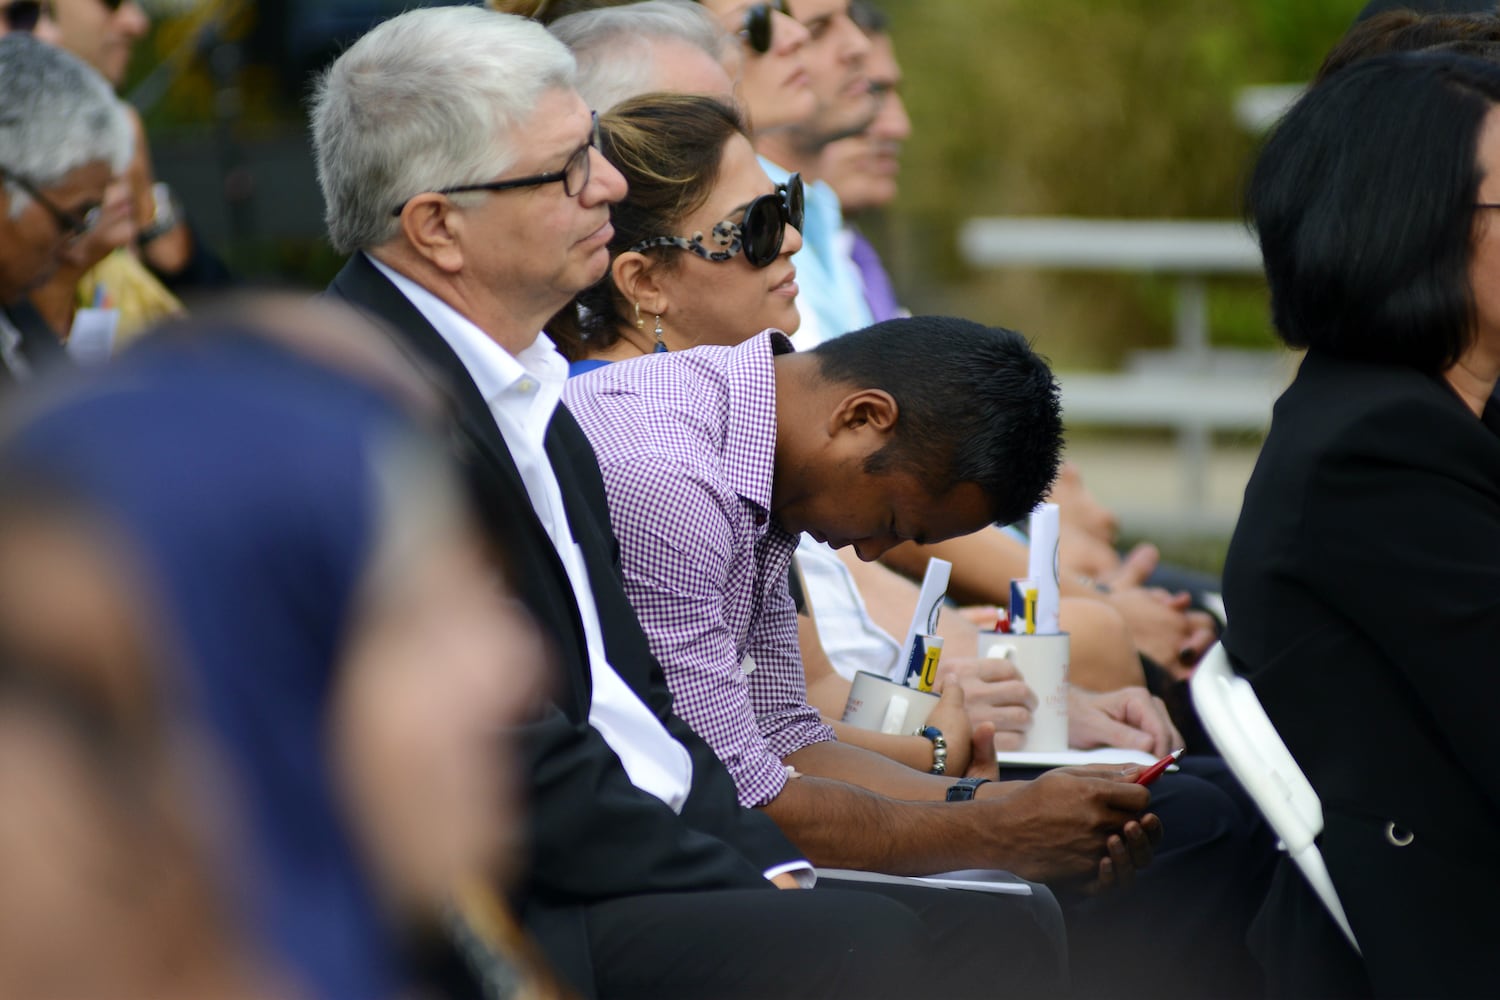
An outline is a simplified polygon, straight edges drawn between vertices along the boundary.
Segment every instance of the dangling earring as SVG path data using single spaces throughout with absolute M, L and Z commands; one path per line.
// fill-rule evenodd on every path
M 668 350 L 664 342 L 663 336 L 664 332 L 661 322 L 661 318 L 658 314 L 655 318 L 654 336 L 656 341 L 654 349 L 654 353 L 666 353 Z
M 635 324 L 638 329 L 643 329 L 644 326 L 640 311 L 639 302 L 634 303 Z

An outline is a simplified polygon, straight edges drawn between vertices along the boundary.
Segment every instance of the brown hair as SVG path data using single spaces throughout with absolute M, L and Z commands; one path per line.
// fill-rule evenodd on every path
M 1457 43 L 1485 43 L 1500 42 L 1500 16 L 1486 12 L 1439 14 L 1425 14 L 1400 8 L 1374 16 L 1354 25 L 1326 56 L 1313 81 L 1314 85 L 1354 62 L 1385 53 L 1417 51 Z
M 704 205 L 717 182 L 725 146 L 735 135 L 749 137 L 743 120 L 737 110 L 712 97 L 662 93 L 645 95 L 621 103 L 600 117 L 601 152 L 624 176 L 630 186 L 626 199 L 611 208 L 614 233 L 609 245 L 611 262 L 630 247 L 653 237 L 677 234 L 681 221 Z M 581 292 L 548 323 L 546 329 L 562 353 L 572 361 L 612 345 L 619 337 L 619 327 L 635 319 L 608 270 L 599 282 Z M 667 248 L 645 250 L 665 267 L 676 266 L 677 254 Z

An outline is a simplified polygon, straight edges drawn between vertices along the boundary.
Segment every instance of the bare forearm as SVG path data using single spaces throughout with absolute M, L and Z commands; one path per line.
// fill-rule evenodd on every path
M 840 744 L 867 750 L 919 772 L 929 772 L 933 764 L 934 758 L 933 743 L 922 736 L 887 734 L 852 726 L 824 717 L 837 736 Z
M 792 779 L 764 810 L 814 865 L 913 875 L 935 873 L 983 864 L 975 856 L 982 841 L 977 815 L 960 804 L 899 802 L 845 782 L 807 775 Z
M 835 741 L 812 744 L 786 757 L 785 762 L 803 775 L 835 779 L 896 800 L 943 802 L 953 778 L 926 774 L 927 767 L 916 770 L 871 750 Z

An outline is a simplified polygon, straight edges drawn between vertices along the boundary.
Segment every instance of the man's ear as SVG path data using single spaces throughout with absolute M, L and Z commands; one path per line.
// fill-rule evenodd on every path
M 403 235 L 412 250 L 445 273 L 455 274 L 462 270 L 464 258 L 460 237 L 463 230 L 463 218 L 447 198 L 434 192 L 415 195 L 403 208 L 400 218 L 400 227 Z
M 638 307 L 642 315 L 659 316 L 668 313 L 668 301 L 660 282 L 660 264 L 638 252 L 621 253 L 611 264 L 612 277 L 615 287 L 624 298 L 634 306 Z
M 889 393 L 878 389 L 860 389 L 848 394 L 838 401 L 829 417 L 828 432 L 830 437 L 835 438 L 842 434 L 851 433 L 857 438 L 872 435 L 879 440 L 880 447 L 894 430 L 899 416 L 897 403 Z

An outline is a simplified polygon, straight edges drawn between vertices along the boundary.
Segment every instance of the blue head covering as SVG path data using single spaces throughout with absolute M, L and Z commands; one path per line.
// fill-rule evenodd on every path
M 378 519 L 372 452 L 403 426 L 395 410 L 378 394 L 254 336 L 228 334 L 193 343 L 171 342 L 147 345 L 26 421 L 5 447 L 5 462 L 39 473 L 110 518 L 137 550 L 184 667 L 184 686 L 217 743 L 233 779 L 251 858 L 241 890 L 260 943 L 318 1000 L 375 1000 L 393 993 L 395 951 L 337 805 L 327 763 L 328 713 L 336 666 L 361 574 L 370 556 Z

